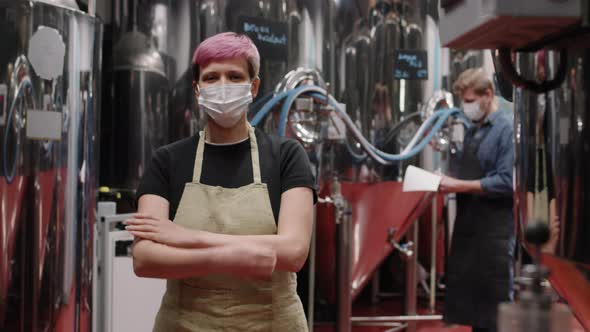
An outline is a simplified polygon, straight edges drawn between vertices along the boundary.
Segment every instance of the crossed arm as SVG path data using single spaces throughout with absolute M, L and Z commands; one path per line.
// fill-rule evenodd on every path
M 137 276 L 163 278 L 184 278 L 201 276 L 216 273 L 226 273 L 249 279 L 269 279 L 275 269 L 296 272 L 303 266 L 308 254 L 312 225 L 313 194 L 311 189 L 301 187 L 288 190 L 282 194 L 277 234 L 244 236 L 219 234 L 189 229 L 168 221 L 169 202 L 165 199 L 155 195 L 144 195 L 139 199 L 138 214 L 126 221 L 128 231 L 136 237 L 133 249 L 134 270 Z

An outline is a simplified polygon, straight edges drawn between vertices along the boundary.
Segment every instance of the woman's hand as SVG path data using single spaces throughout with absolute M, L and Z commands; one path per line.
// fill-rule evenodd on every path
M 161 220 L 151 215 L 138 213 L 132 216 L 134 217 L 123 222 L 126 226 L 126 230 L 136 237 L 147 239 L 152 241 L 170 246 L 181 248 L 192 248 L 197 247 L 199 231 L 185 228 L 168 220 Z

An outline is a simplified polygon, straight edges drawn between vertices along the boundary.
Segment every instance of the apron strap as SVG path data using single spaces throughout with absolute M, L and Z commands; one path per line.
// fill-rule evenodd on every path
M 258 147 L 257 140 L 255 134 L 255 129 L 247 122 L 248 127 L 251 149 L 251 153 L 253 176 L 254 183 L 258 184 L 262 183 Z M 200 177 L 201 179 L 205 142 L 205 136 L 204 131 L 199 131 L 199 139 L 196 154 L 194 165 L 193 177 L 192 182 L 195 183 L 200 183 Z
M 200 179 L 201 177 L 203 160 L 205 141 L 205 136 L 204 131 L 200 131 L 199 134 L 199 139 L 196 154 L 194 165 L 193 177 L 192 182 L 195 183 L 200 183 Z
M 247 122 L 248 127 L 249 131 L 251 150 L 252 167 L 253 173 L 253 179 L 255 184 L 262 184 L 261 176 L 260 163 L 258 146 L 256 137 L 255 132 L 255 128 L 253 127 Z

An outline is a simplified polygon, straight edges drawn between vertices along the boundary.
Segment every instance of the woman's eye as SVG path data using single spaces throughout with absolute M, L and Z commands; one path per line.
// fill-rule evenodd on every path
M 243 80 L 243 77 L 239 75 L 234 75 L 230 76 L 230 79 L 233 81 L 238 81 Z

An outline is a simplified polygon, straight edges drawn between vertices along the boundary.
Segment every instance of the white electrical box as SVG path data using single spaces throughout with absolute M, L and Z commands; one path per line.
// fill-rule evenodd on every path
M 132 215 L 115 214 L 116 206 L 111 202 L 100 202 L 98 208 L 98 220 L 96 232 L 94 275 L 93 291 L 94 295 L 93 312 L 93 331 L 110 332 L 138 332 L 151 331 L 166 288 L 166 283 L 164 279 L 141 278 L 136 276 L 133 270 L 133 263 L 131 255 L 131 244 L 134 238 L 128 231 L 119 230 L 116 226 Z
M 440 17 L 440 33 L 441 43 L 447 47 L 457 49 L 496 49 L 502 47 L 508 47 L 515 49 L 525 47 L 531 43 L 559 33 L 578 25 L 583 15 L 582 0 L 441 0 Z
M 108 297 L 110 304 L 106 307 L 107 313 L 105 321 L 111 323 L 106 326 L 105 332 L 133 332 L 152 331 L 156 315 L 160 306 L 167 282 L 163 279 L 141 278 L 134 275 L 132 257 L 128 254 L 123 253 L 133 240 L 133 236 L 126 231 L 114 231 L 109 234 L 111 244 L 109 251 L 111 255 L 107 262 L 110 266 L 110 275 L 105 277 L 109 278 L 107 290 L 111 292 Z

